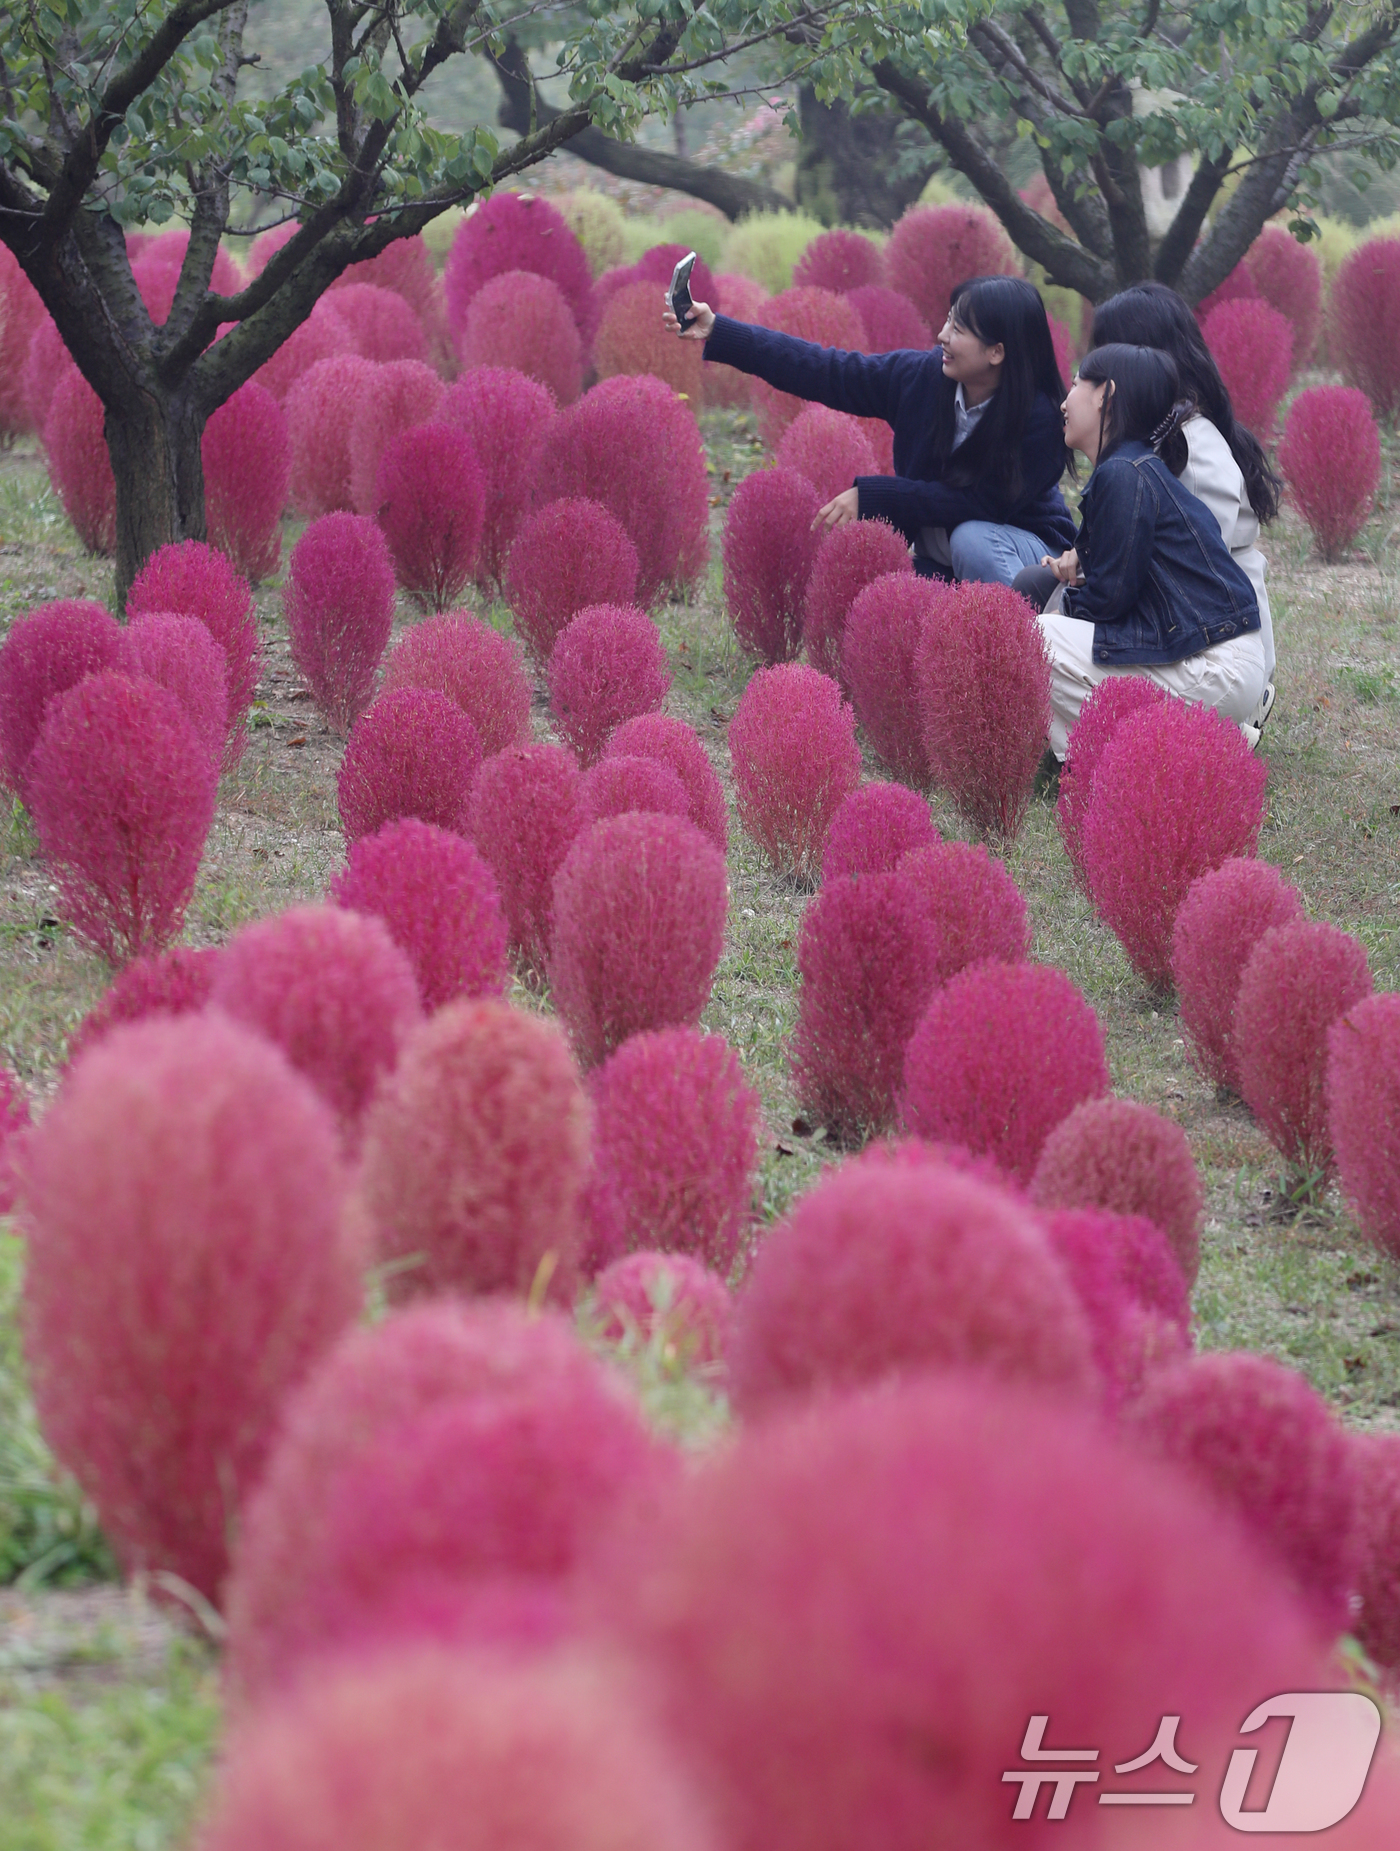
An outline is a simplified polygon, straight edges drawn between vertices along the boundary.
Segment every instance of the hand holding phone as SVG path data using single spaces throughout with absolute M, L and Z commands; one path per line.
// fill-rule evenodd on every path
M 696 252 L 690 251 L 678 261 L 673 272 L 669 294 L 670 306 L 683 332 L 695 319 L 689 285 L 691 273 L 697 258 Z

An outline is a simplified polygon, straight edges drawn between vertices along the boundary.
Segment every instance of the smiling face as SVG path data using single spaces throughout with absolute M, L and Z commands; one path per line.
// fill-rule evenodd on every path
M 937 338 L 943 350 L 942 369 L 945 376 L 963 385 L 965 401 L 971 406 L 980 403 L 997 390 L 1005 357 L 1005 347 L 1001 342 L 988 346 L 958 319 L 955 310 L 951 310 Z
M 1062 405 L 1065 428 L 1065 443 L 1071 448 L 1079 451 L 1095 463 L 1099 452 L 1104 404 L 1112 388 L 1112 381 L 1093 381 L 1076 376 Z

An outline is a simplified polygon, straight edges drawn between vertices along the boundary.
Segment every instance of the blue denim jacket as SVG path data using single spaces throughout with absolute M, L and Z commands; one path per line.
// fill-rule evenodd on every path
M 1094 471 L 1081 498 L 1081 525 L 1076 543 L 1084 585 L 1068 593 L 1064 604 L 1070 616 L 1094 623 L 1093 661 L 1108 666 L 1179 662 L 1216 644 L 1261 628 L 1255 589 L 1225 546 L 1218 523 L 1205 504 L 1188 492 L 1147 444 L 1125 440 Z

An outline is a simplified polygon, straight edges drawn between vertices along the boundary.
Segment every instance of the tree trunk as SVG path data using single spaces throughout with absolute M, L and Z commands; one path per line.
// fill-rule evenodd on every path
M 826 224 L 851 224 L 887 230 L 917 198 L 939 163 L 931 149 L 924 165 L 901 175 L 902 153 L 896 138 L 903 117 L 893 113 L 864 113 L 853 117 L 844 101 L 824 106 L 810 84 L 799 87 L 800 142 L 796 172 L 796 203 Z
M 163 399 L 152 390 L 120 410 L 108 407 L 105 417 L 105 432 L 116 483 L 116 598 L 122 609 L 134 578 L 151 554 L 168 543 L 206 537 L 201 441 L 206 417 L 185 392 Z

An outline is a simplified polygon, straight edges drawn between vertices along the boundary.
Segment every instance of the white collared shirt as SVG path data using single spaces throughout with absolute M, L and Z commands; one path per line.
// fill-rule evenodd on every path
M 963 384 L 959 381 L 956 386 L 954 403 L 955 433 L 952 447 L 955 451 L 971 434 L 994 398 L 995 393 L 971 408 L 967 405 Z

